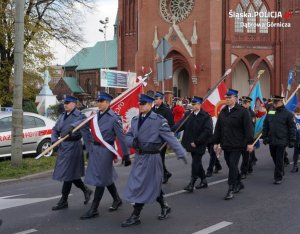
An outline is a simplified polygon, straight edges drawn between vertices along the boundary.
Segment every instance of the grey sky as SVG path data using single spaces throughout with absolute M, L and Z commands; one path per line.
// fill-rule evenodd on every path
M 87 47 L 92 46 L 98 41 L 104 40 L 104 36 L 103 33 L 99 32 L 99 28 L 104 27 L 99 22 L 99 20 L 103 20 L 107 17 L 109 17 L 109 22 L 107 30 L 107 40 L 111 40 L 113 36 L 114 28 L 113 26 L 115 21 L 118 5 L 118 0 L 95 0 L 96 4 L 95 8 L 93 12 L 85 10 L 83 13 L 85 17 L 85 21 L 82 25 L 84 37 L 87 43 L 82 44 L 82 47 Z M 74 54 L 81 49 L 77 47 L 76 52 L 67 49 L 58 43 L 53 43 L 52 47 L 56 58 L 53 62 L 53 64 L 58 64 L 62 65 L 68 61 Z

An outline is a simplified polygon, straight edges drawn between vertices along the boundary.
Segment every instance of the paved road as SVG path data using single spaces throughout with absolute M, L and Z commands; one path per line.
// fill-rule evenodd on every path
M 222 200 L 227 190 L 226 178 L 227 170 L 223 157 L 221 161 L 224 171 L 209 178 L 210 187 L 204 190 L 197 190 L 191 194 L 183 193 L 182 189 L 188 181 L 190 176 L 190 159 L 188 166 L 173 158 L 168 158 L 167 167 L 174 174 L 168 184 L 163 186 L 169 204 L 172 208 L 172 213 L 169 219 L 162 221 L 156 220 L 160 210 L 158 204 L 145 205 L 141 215 L 142 225 L 126 228 L 120 228 L 120 223 L 130 215 L 132 208 L 130 204 L 124 204 L 118 212 L 110 213 L 107 209 L 112 201 L 107 190 L 100 205 L 100 217 L 90 220 L 79 220 L 80 215 L 89 208 L 83 204 L 83 194 L 76 188 L 72 188 L 72 195 L 69 200 L 69 209 L 54 212 L 50 209 L 58 200 L 61 187 L 60 183 L 53 181 L 49 177 L 19 182 L 0 184 L 0 217 L 3 221 L 0 232 L 5 234 L 16 233 L 73 233 L 116 233 L 120 232 L 133 234 L 138 233 L 190 234 L 195 233 L 201 234 L 206 233 L 222 233 L 226 234 L 239 233 L 268 233 L 277 234 L 300 233 L 300 224 L 299 220 L 300 214 L 300 188 L 299 184 L 300 172 L 296 174 L 290 173 L 291 165 L 286 168 L 286 175 L 282 185 L 273 185 L 273 166 L 267 147 L 263 146 L 257 151 L 258 163 L 254 169 L 254 174 L 250 175 L 245 181 L 246 188 L 231 201 Z M 120 176 L 117 185 L 120 192 L 124 189 L 130 168 L 121 167 L 117 169 Z M 208 156 L 205 156 L 204 165 L 208 165 Z M 288 149 L 290 161 L 292 156 L 292 151 Z

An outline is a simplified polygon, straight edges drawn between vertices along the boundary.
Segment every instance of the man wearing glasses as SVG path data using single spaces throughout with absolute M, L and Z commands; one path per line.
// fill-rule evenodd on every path
M 156 92 L 155 96 L 153 97 L 155 98 L 154 102 L 154 106 L 152 109 L 155 113 L 159 114 L 164 117 L 167 121 L 169 125 L 170 128 L 172 128 L 174 124 L 174 120 L 171 109 L 163 103 L 164 98 L 164 94 L 160 92 Z M 162 160 L 164 173 L 163 176 L 163 184 L 166 184 L 172 175 L 166 168 L 165 163 L 165 156 L 167 148 L 167 146 L 165 146 L 160 152 L 160 153 Z
M 226 106 L 221 111 L 218 117 L 216 124 L 213 139 L 215 152 L 219 146 L 219 143 L 224 152 L 224 156 L 226 163 L 229 168 L 228 182 L 229 188 L 227 193 L 224 199 L 229 200 L 234 197 L 233 193 L 237 193 L 245 187 L 240 180 L 239 168 L 238 167 L 240 157 L 243 150 L 246 150 L 250 152 L 253 150 L 252 141 L 253 143 L 253 129 L 249 113 L 249 111 L 244 108 L 237 103 L 238 99 L 238 91 L 233 89 L 229 89 L 226 94 Z
M 195 183 L 198 178 L 202 179 L 195 189 L 202 189 L 208 187 L 205 171 L 202 164 L 202 157 L 205 153 L 207 143 L 213 132 L 213 123 L 211 118 L 208 113 L 201 109 L 203 98 L 194 96 L 191 102 L 192 108 L 192 113 L 187 113 L 182 120 L 177 123 L 173 128 L 173 130 L 177 129 L 187 117 L 188 119 L 182 126 L 178 131 L 184 131 L 182 140 L 182 144 L 187 151 L 191 153 L 192 159 L 192 163 L 191 178 L 190 183 L 183 189 L 189 192 L 193 192 Z
M 64 141 L 59 145 L 55 168 L 53 174 L 53 180 L 63 181 L 62 196 L 60 200 L 56 206 L 52 207 L 52 210 L 59 210 L 64 209 L 68 207 L 68 196 L 71 190 L 72 184 L 79 188 L 83 191 L 85 199 L 83 204 L 87 204 L 90 199 L 92 192 L 87 186 L 85 186 L 81 179 L 82 176 L 84 176 L 84 168 L 83 147 L 81 141 L 82 134 L 79 131 L 72 134 Z M 86 118 L 76 107 L 78 99 L 75 97 L 67 95 L 64 100 L 64 108 L 65 112 L 60 115 L 52 131 L 51 139 L 52 145 L 61 137 L 63 137 L 70 133 L 73 129 L 72 124 L 77 122 L 82 121 Z
M 131 126 L 126 135 L 127 146 L 128 145 L 136 150 L 135 158 L 132 169 L 130 173 L 124 195 L 124 199 L 131 203 L 134 203 L 134 210 L 130 217 L 122 223 L 121 227 L 126 227 L 140 224 L 140 213 L 145 203 L 151 203 L 157 201 L 161 207 L 161 213 L 158 217 L 159 220 L 164 220 L 169 216 L 171 209 L 165 201 L 161 187 L 162 184 L 163 168 L 160 152 L 160 147 L 164 141 L 168 143 L 175 152 L 178 158 L 183 160 L 187 164 L 185 156 L 186 152 L 177 139 L 171 131 L 166 119 L 159 115 L 151 111 L 154 99 L 147 95 L 141 94 L 139 98 L 139 107 L 140 115 L 132 118 Z
M 96 186 L 94 197 L 91 207 L 87 212 L 80 217 L 82 219 L 88 219 L 99 216 L 98 207 L 104 193 L 105 188 L 106 186 L 113 199 L 112 205 L 109 209 L 109 211 L 115 211 L 122 205 L 122 201 L 118 193 L 114 182 L 118 178 L 113 165 L 114 156 L 118 154 L 113 146 L 117 136 L 123 155 L 125 166 L 129 166 L 131 163 L 128 148 L 126 145 L 125 136 L 123 130 L 121 117 L 110 109 L 110 104 L 113 98 L 112 96 L 105 92 L 101 92 L 96 101 L 99 110 L 97 114 L 90 122 L 90 126 L 91 132 L 87 135 L 83 134 L 84 139 L 89 150 L 89 159 L 85 179 L 85 183 Z

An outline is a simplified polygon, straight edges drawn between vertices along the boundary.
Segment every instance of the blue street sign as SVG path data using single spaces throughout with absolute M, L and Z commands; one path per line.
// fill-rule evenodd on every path
M 171 46 L 168 42 L 168 41 L 165 40 L 165 38 L 162 38 L 160 41 L 160 42 L 156 50 L 160 57 L 163 58 L 167 55 L 170 50 Z
M 156 64 L 157 68 L 157 80 L 160 81 L 165 80 L 172 79 L 173 71 L 173 59 L 168 59 L 163 62 L 159 62 Z

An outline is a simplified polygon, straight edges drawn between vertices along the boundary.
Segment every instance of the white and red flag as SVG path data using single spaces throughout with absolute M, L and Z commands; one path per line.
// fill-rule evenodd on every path
M 225 105 L 225 96 L 227 89 L 225 82 L 226 81 L 222 81 L 213 91 L 202 104 L 202 109 L 208 113 L 212 118 L 215 127 L 216 120 L 221 110 Z
M 139 112 L 139 105 L 138 107 L 139 96 L 142 92 L 143 83 L 142 85 L 142 83 L 137 86 L 128 92 L 126 95 L 119 98 L 118 97 L 113 101 L 115 102 L 111 105 L 111 109 L 119 115 L 121 116 L 123 124 L 124 133 L 126 134 L 126 133 L 130 127 L 132 118 L 140 113 Z M 117 148 L 117 152 L 121 155 L 122 155 L 121 148 L 117 139 L 116 144 Z M 135 152 L 131 149 L 130 154 L 134 153 Z

